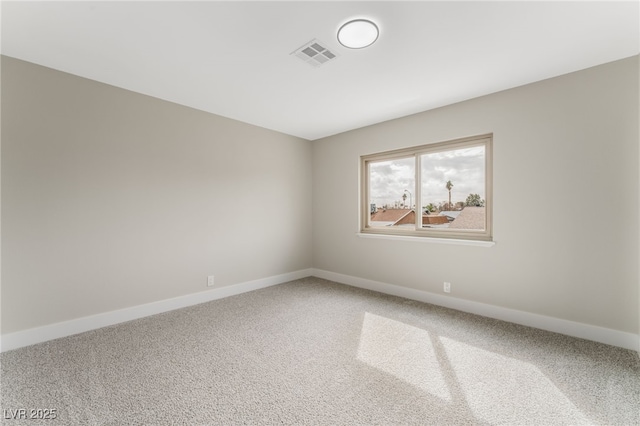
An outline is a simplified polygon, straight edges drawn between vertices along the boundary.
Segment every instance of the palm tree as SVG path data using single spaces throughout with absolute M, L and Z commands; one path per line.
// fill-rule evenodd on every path
M 449 201 L 448 205 L 449 205 L 448 209 L 451 210 L 451 190 L 453 187 L 453 185 L 451 181 L 450 180 L 446 183 L 446 187 L 449 193 Z
M 403 207 L 406 208 L 406 200 L 407 196 L 406 193 L 403 193 L 402 197 L 403 199 Z

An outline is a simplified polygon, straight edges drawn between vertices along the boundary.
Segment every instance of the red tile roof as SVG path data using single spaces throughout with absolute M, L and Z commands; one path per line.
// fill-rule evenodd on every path
M 390 222 L 394 223 L 404 216 L 413 210 L 407 209 L 388 209 L 384 210 L 380 209 L 377 212 L 371 215 L 371 221 Z

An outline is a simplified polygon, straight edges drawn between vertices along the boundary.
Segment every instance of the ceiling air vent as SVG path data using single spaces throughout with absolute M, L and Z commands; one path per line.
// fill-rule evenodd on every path
M 331 51 L 321 42 L 315 39 L 314 39 L 304 45 L 293 52 L 291 54 L 312 65 L 318 67 L 336 58 L 338 55 Z

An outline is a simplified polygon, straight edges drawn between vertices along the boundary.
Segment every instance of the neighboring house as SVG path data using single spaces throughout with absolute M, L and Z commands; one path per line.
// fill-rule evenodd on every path
M 456 218 L 449 224 L 449 229 L 485 229 L 485 207 L 473 207 L 469 206 L 458 212 L 446 212 L 449 213 L 458 213 Z
M 485 207 L 471 207 L 469 206 L 460 211 L 444 211 L 437 215 L 422 215 L 422 222 L 424 227 L 437 228 L 462 229 L 484 229 L 485 225 Z M 373 226 L 390 226 L 415 225 L 415 214 L 414 210 L 402 209 L 381 209 L 371 215 L 371 221 Z
M 378 212 L 371 215 L 371 221 L 374 226 L 388 226 L 411 225 L 415 225 L 415 214 L 414 210 L 402 209 L 388 209 L 384 210 L 378 210 Z M 440 215 L 426 215 L 422 214 L 422 220 L 423 226 L 430 226 L 447 224 L 453 219 Z M 456 214 L 461 212 L 452 212 Z
M 452 219 L 446 216 L 442 215 L 423 215 L 422 218 L 423 227 L 444 227 L 441 225 L 448 225 Z

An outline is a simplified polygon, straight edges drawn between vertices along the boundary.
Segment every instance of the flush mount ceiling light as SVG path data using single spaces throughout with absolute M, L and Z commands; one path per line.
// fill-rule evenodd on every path
M 369 20 L 363 19 L 357 19 L 348 22 L 341 26 L 337 35 L 338 41 L 344 46 L 348 48 L 355 49 L 363 48 L 372 45 L 377 39 L 379 34 L 379 30 L 376 24 Z

